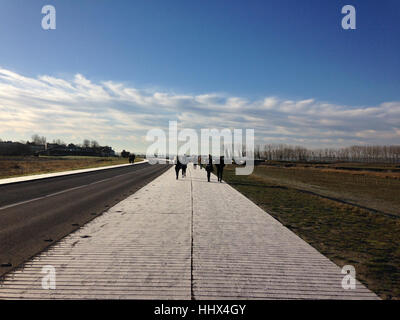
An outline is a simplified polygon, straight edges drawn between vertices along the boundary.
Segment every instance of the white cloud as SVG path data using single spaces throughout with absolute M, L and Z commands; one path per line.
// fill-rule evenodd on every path
M 197 95 L 142 90 L 112 81 L 94 83 L 79 73 L 72 79 L 58 78 L 42 74 L 36 78 L 26 77 L 6 69 L 0 68 L 0 139 L 29 139 L 34 132 L 44 135 L 50 140 L 60 138 L 66 141 L 81 142 L 84 138 L 97 139 L 102 143 L 114 146 L 117 150 L 126 149 L 146 150 L 143 138 L 148 130 L 157 127 L 166 129 L 169 120 L 179 120 L 180 128 L 254 128 L 259 142 L 300 144 L 311 147 L 348 145 L 357 143 L 368 144 L 398 144 L 400 140 L 400 102 L 387 102 L 371 107 L 336 105 L 311 99 L 295 101 L 282 99 L 272 96 L 252 101 L 245 98 L 212 93 Z

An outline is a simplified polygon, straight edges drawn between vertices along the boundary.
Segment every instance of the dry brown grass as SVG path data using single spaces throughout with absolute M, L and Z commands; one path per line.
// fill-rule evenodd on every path
M 333 172 L 337 173 L 348 174 L 358 176 L 366 176 L 383 178 L 388 179 L 396 179 L 394 180 L 400 179 L 400 172 L 383 172 L 365 171 L 367 170 L 362 171 L 348 170 L 329 168 L 324 169 L 312 168 L 308 168 L 302 167 L 304 169 L 312 170 L 316 170 L 322 172 Z M 300 168 L 294 168 L 297 169 L 301 169 L 301 166 Z
M 254 175 L 275 183 L 298 189 L 315 193 L 319 195 L 337 199 L 346 202 L 379 211 L 385 213 L 396 215 L 400 215 L 400 199 L 398 196 L 400 193 L 400 172 L 391 172 L 391 170 L 395 171 L 399 168 L 389 167 L 373 167 L 371 171 L 362 166 L 358 168 L 354 166 L 357 170 L 336 169 L 332 166 L 328 166 L 296 164 L 296 166 L 285 167 L 284 165 L 263 165 L 255 168 Z M 379 169 L 384 171 L 374 171 Z
M 79 169 L 99 167 L 113 165 L 128 163 L 128 159 L 116 157 L 71 157 L 66 157 L 0 157 L 0 178 L 5 178 L 45 173 L 65 171 Z M 140 159 L 136 159 L 138 162 Z

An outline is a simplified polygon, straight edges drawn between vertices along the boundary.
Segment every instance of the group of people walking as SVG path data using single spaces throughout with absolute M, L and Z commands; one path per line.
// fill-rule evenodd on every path
M 179 177 L 179 172 L 182 168 L 182 178 L 185 178 L 186 176 L 187 164 L 184 164 L 180 162 L 179 157 L 178 156 L 176 162 L 175 166 L 176 176 L 177 181 Z
M 129 157 L 129 163 L 134 163 L 135 162 L 135 158 L 136 158 L 135 154 L 130 154 Z
M 179 172 L 182 168 L 182 178 L 186 177 L 187 164 L 184 164 L 179 161 L 179 157 L 178 156 L 176 162 L 175 167 L 176 175 L 176 179 L 179 179 Z M 224 160 L 224 156 L 221 156 L 220 159 L 219 163 L 215 164 L 215 165 L 217 169 L 217 173 L 218 181 L 222 183 L 223 172 L 225 165 Z M 210 182 L 211 177 L 211 173 L 214 171 L 214 167 L 213 160 L 211 155 L 208 156 L 208 161 L 205 167 L 208 182 Z M 194 164 L 195 168 L 199 165 L 201 170 L 203 167 L 203 165 L 201 161 L 201 157 L 199 155 L 198 159 L 198 163 Z

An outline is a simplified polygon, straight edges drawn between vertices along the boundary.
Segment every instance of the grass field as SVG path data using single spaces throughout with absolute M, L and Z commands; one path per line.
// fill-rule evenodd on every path
M 128 163 L 128 159 L 117 157 L 93 157 L 75 156 L 53 157 L 47 156 L 33 157 L 4 157 L 0 157 L 0 178 L 7 178 L 28 175 L 65 171 L 79 169 L 91 168 Z M 143 160 L 138 158 L 134 161 L 136 162 Z
M 231 185 L 249 198 L 318 250 L 340 266 L 350 264 L 355 266 L 358 279 L 383 299 L 400 299 L 400 209 L 400 181 L 396 173 L 388 171 L 379 176 L 376 171 L 359 170 L 356 164 L 353 170 L 328 168 L 324 166 L 289 166 L 275 164 L 257 167 L 251 176 L 235 176 L 233 166 L 227 166 L 224 178 Z
M 376 164 L 354 164 L 350 163 L 325 165 L 295 164 L 286 163 L 279 165 L 276 164 L 272 165 L 259 166 L 254 174 L 255 176 L 268 177 L 269 181 L 311 192 L 324 196 L 336 199 L 379 211 L 384 213 L 400 215 L 400 198 L 398 197 L 400 190 L 400 169 L 394 165 Z

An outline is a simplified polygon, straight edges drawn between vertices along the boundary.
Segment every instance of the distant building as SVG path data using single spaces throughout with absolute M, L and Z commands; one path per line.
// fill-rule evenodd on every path
M 91 147 L 83 147 L 72 144 L 66 145 L 61 145 L 54 143 L 48 143 L 45 151 L 40 154 L 45 154 L 51 156 L 66 156 L 70 155 L 75 156 L 89 156 L 110 157 L 115 157 L 115 152 L 112 148 L 107 146 Z
M 31 152 L 31 154 L 37 155 L 45 151 L 46 149 L 46 145 L 38 145 L 32 142 L 27 142 L 26 144 L 29 148 Z
M 121 157 L 126 158 L 128 158 L 130 154 L 131 153 L 125 150 L 124 149 L 121 153 Z
M 6 141 L 8 142 L 0 142 L 0 155 L 11 156 L 41 155 L 56 156 L 89 156 L 108 157 L 112 157 L 116 156 L 115 152 L 112 148 L 107 146 L 89 147 L 83 147 L 72 144 L 66 145 L 62 145 L 55 143 L 48 143 L 45 145 L 38 145 L 34 143 L 30 142 L 25 143 Z
M 31 155 L 34 153 L 33 152 L 28 145 L 22 143 L 16 142 L 6 141 L 8 142 L 0 142 L 0 155 L 10 156 L 27 155 Z

